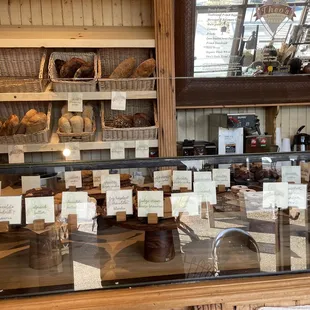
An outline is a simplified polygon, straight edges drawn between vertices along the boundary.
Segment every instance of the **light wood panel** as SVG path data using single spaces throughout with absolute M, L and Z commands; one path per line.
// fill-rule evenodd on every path
M 42 25 L 93 26 L 145 26 L 149 27 L 154 25 L 153 16 L 153 4 L 152 0 L 9 0 L 11 1 L 0 0 L 0 25 Z

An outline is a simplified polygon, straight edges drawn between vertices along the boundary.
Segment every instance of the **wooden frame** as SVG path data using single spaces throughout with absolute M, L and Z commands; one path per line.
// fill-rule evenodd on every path
M 193 107 L 198 108 L 213 106 L 240 106 L 269 104 L 284 103 L 300 103 L 309 101 L 309 95 L 307 90 L 310 86 L 310 76 L 306 75 L 286 76 L 282 76 L 238 77 L 216 78 L 194 78 L 194 46 L 196 7 L 196 0 L 178 0 L 175 5 L 175 18 L 176 22 L 175 31 L 176 79 L 177 108 L 189 108 Z

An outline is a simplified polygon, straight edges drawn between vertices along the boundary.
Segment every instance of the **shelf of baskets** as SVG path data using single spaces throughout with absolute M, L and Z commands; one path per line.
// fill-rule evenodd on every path
M 65 27 L 61 26 L 1 26 L 0 31 L 0 48 L 36 48 L 40 47 L 51 48 L 122 48 L 136 48 L 155 48 L 155 35 L 153 27 L 86 27 L 69 26 Z

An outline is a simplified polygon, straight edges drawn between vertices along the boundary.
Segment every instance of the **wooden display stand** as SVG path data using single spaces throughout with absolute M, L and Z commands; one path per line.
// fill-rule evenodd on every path
M 212 205 L 208 202 L 207 201 L 206 206 L 208 217 L 209 228 L 215 228 L 215 224 L 214 209 L 213 205 Z
M 124 222 L 128 219 L 127 218 L 126 212 L 117 212 L 116 214 L 116 218 L 117 222 Z
M 156 213 L 149 213 L 148 216 L 148 224 L 154 225 L 152 224 L 158 224 L 158 217 Z
M 9 232 L 9 222 L 7 221 L 2 221 L 4 222 L 0 222 L 0 233 L 4 233 Z

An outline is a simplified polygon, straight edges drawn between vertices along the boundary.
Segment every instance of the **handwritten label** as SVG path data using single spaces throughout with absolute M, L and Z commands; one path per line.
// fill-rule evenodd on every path
M 69 154 L 64 158 L 68 161 L 75 160 L 81 160 L 80 149 L 80 143 L 78 142 L 72 142 L 68 143 L 65 143 L 65 149 L 70 151 Z
M 213 181 L 215 181 L 216 182 L 216 186 L 221 185 L 225 185 L 225 187 L 230 187 L 230 169 L 213 169 L 213 173 L 212 171 L 213 177 Z
M 107 191 L 115 191 L 120 190 L 120 175 L 118 174 L 112 174 L 108 175 L 102 175 L 101 178 L 101 193 L 105 193 Z
M 201 182 L 194 182 L 194 192 L 201 195 L 203 200 L 203 201 L 208 202 L 213 205 L 216 204 L 217 204 L 216 189 L 216 183 L 213 181 L 203 181 Z
M 151 213 L 156 213 L 158 217 L 163 217 L 164 213 L 164 205 L 163 192 L 161 191 L 139 191 L 138 194 L 138 217 L 146 217 Z
M 126 212 L 126 214 L 131 215 L 133 214 L 132 192 L 132 191 L 133 190 L 121 190 L 117 191 L 107 191 L 106 195 L 107 205 L 107 215 L 110 216 L 115 216 L 117 212 Z
M 109 170 L 93 170 L 93 186 L 96 187 L 100 186 L 101 182 L 101 176 L 104 175 L 109 175 Z
M 171 186 L 172 182 L 172 175 L 171 170 L 165 170 L 163 171 L 155 171 L 154 174 L 154 186 L 155 188 L 160 189 L 164 186 Z
M 125 92 L 113 91 L 112 94 L 111 99 L 112 97 L 111 105 L 111 109 L 114 110 L 118 110 L 125 111 L 126 109 L 126 103 L 127 93 Z
M 31 189 L 38 188 L 40 188 L 41 184 L 40 180 L 40 176 L 23 176 L 21 177 L 22 187 L 22 191 L 23 195 L 27 191 Z
M 71 112 L 83 112 L 83 93 L 78 93 L 78 92 L 76 93 L 68 93 L 68 111 Z
M 288 187 L 288 203 L 289 207 L 295 207 L 301 209 L 307 209 L 307 184 L 289 184 Z
M 8 156 L 9 162 L 10 164 L 17 163 L 24 163 L 24 145 L 8 145 Z
M 25 198 L 26 216 L 26 223 L 29 224 L 33 223 L 34 220 L 40 219 L 44 219 L 46 223 L 51 223 L 55 222 L 54 199 L 54 197 L 35 197 L 31 198 Z
M 172 194 L 170 200 L 171 198 L 172 212 L 172 216 L 179 216 L 180 211 L 181 212 L 186 213 L 191 216 L 195 216 L 200 214 L 199 213 L 201 202 L 201 197 L 192 193 L 182 193 L 178 194 Z
M 1 197 L 0 198 L 0 222 L 5 221 L 3 222 L 7 221 L 12 225 L 17 224 L 21 224 L 21 220 L 22 200 L 22 196 L 13 196 L 7 197 L 3 196 Z
M 194 182 L 208 181 L 212 181 L 212 173 L 210 172 L 194 172 Z
M 284 209 L 288 208 L 288 183 L 286 182 L 279 183 L 273 182 L 275 183 L 264 183 L 263 185 L 263 189 L 264 193 L 266 191 L 273 192 L 275 197 L 275 207 L 277 208 Z
M 81 188 L 82 186 L 82 178 L 81 171 L 74 171 L 70 172 L 65 172 L 65 180 L 66 188 L 69 188 L 71 186 L 75 186 L 77 188 Z
M 147 140 L 138 140 L 136 141 L 135 156 L 137 158 L 149 158 L 149 141 Z
M 79 218 L 83 218 L 87 217 L 88 192 L 63 192 L 62 195 L 62 208 L 61 213 L 62 217 L 68 217 L 69 214 L 77 214 Z
M 302 163 L 300 163 L 301 169 L 301 178 L 303 182 L 309 182 L 309 163 L 300 162 Z
M 178 190 L 183 187 L 189 189 L 187 190 L 192 190 L 192 171 L 173 171 L 173 188 L 174 190 Z
M 275 196 L 273 191 L 265 191 L 263 192 L 244 192 L 244 201 L 247 212 L 252 212 L 256 211 L 269 210 L 273 209 L 275 205 Z
M 117 159 L 124 159 L 125 157 L 125 146 L 124 142 L 111 142 L 110 156 L 112 160 Z
M 299 166 L 282 166 L 282 182 L 292 182 L 296 184 L 300 184 L 301 182 L 301 167 Z

